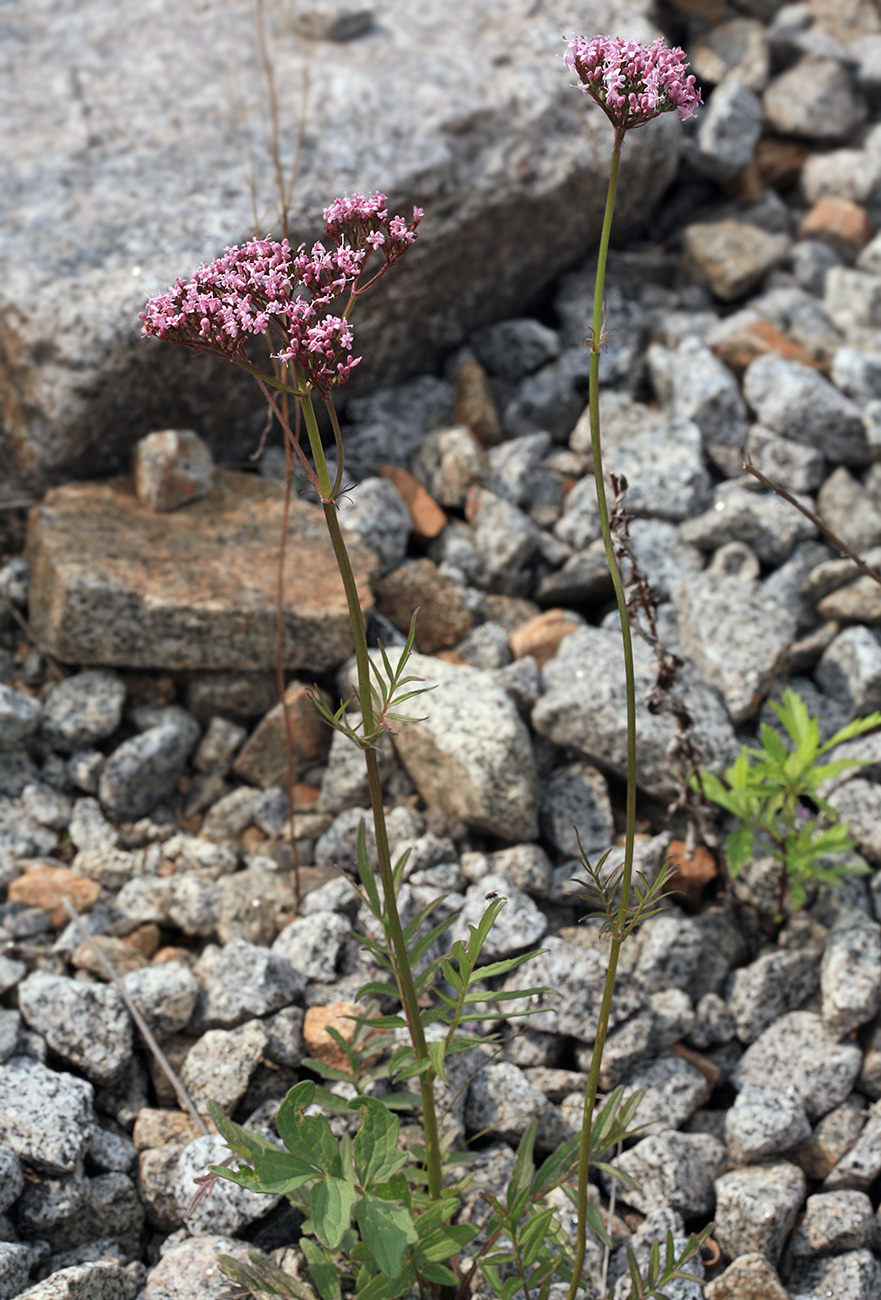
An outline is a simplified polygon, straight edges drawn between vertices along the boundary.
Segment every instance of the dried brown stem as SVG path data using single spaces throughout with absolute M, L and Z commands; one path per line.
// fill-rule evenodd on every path
M 781 485 L 775 482 L 756 469 L 748 456 L 743 463 L 743 468 L 760 482 L 797 509 L 819 529 L 845 558 L 852 560 L 860 570 L 881 586 L 881 573 L 870 566 L 827 525 L 820 516 L 798 501 L 796 497 Z

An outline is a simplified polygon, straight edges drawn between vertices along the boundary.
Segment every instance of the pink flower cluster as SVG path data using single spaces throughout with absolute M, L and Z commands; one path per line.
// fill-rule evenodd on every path
M 689 118 L 702 101 L 693 75 L 688 74 L 686 57 L 682 48 L 666 46 L 661 38 L 650 45 L 620 38 L 597 36 L 589 40 L 578 36 L 569 42 L 564 61 L 579 77 L 583 90 L 599 104 L 616 128 L 623 131 L 643 124 L 664 112 L 677 110 L 682 120 Z
M 161 338 L 248 364 L 245 345 L 249 336 L 269 334 L 276 347 L 274 356 L 297 367 L 305 383 L 327 396 L 332 386 L 346 381 L 360 359 L 351 355 L 353 333 L 346 317 L 351 299 L 371 284 L 413 243 L 422 211 L 415 208 L 412 222 L 388 215 L 385 196 L 379 193 L 367 199 L 357 195 L 337 200 L 325 213 L 326 244 L 318 241 L 308 253 L 303 244 L 293 253 L 287 240 L 255 240 L 229 249 L 219 258 L 198 268 L 191 280 L 178 280 L 170 291 L 150 299 L 141 315 L 143 335 Z M 373 250 L 381 252 L 385 263 L 365 286 L 360 283 L 365 261 Z M 351 297 L 339 315 L 332 312 L 330 305 L 347 293 Z

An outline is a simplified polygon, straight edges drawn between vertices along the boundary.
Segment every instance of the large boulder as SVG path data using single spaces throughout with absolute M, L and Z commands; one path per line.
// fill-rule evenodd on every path
M 0 466 L 7 493 L 124 468 L 136 439 L 155 428 L 193 427 L 219 452 L 240 456 L 255 449 L 262 421 L 259 391 L 243 371 L 139 336 L 138 312 L 147 299 L 236 241 L 277 228 L 277 201 L 252 0 L 208 0 L 195 7 L 158 0 L 147 22 L 129 21 L 112 0 L 55 0 L 50 12 L 24 4 L 6 26 L 0 59 L 0 167 L 5 181 L 0 202 Z M 368 23 L 339 22 L 344 5 L 320 5 L 307 38 L 299 12 L 268 3 L 269 48 L 279 94 L 282 162 L 288 168 L 295 152 L 307 69 L 311 88 L 289 226 L 295 239 L 313 240 L 320 232 L 321 208 L 342 192 L 385 190 L 401 212 L 417 201 L 427 213 L 414 253 L 356 314 L 356 349 L 366 354 L 356 382 L 373 386 L 431 366 L 476 326 L 512 313 L 597 240 L 602 217 L 612 131 L 602 112 L 585 101 L 562 64 L 563 33 L 604 31 L 651 40 L 647 0 L 608 2 L 466 0 L 452 12 L 445 0 L 385 0 Z M 678 151 L 678 123 L 670 113 L 629 138 L 616 222 L 619 237 L 644 221 L 674 175 Z

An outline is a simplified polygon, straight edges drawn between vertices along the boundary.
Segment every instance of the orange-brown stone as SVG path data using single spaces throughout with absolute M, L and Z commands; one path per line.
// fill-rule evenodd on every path
M 393 571 L 375 586 L 377 607 L 401 632 L 407 632 L 414 612 L 418 607 L 415 644 L 420 653 L 430 654 L 454 646 L 469 632 L 473 620 L 460 589 L 441 575 L 432 561 L 421 559 Z
M 31 567 L 30 618 L 41 648 L 65 662 L 147 668 L 262 670 L 276 665 L 276 577 L 284 501 L 284 486 L 250 473 L 222 470 L 210 494 L 181 510 L 158 516 L 139 502 L 128 479 L 70 484 L 51 490 L 30 515 L 26 548 Z M 336 666 L 351 653 L 352 642 L 344 591 L 320 509 L 296 499 L 291 504 L 283 591 L 284 623 L 283 657 L 286 667 L 322 671 Z M 369 582 L 378 562 L 366 546 L 353 537 L 348 546 L 363 609 L 372 604 Z
M 121 939 L 106 935 L 93 936 L 92 941 L 102 954 L 116 975 L 121 977 L 133 971 L 141 969 L 148 964 L 146 958 L 132 946 Z M 71 960 L 75 968 L 84 970 L 105 981 L 109 978 L 105 968 L 95 954 L 90 944 L 83 940 L 74 951 Z
M 671 893 L 684 895 L 687 902 L 695 906 L 699 903 L 705 886 L 717 877 L 718 871 L 716 862 L 709 850 L 703 845 L 696 846 L 691 856 L 688 856 L 685 843 L 680 840 L 673 840 L 668 847 L 667 855 L 672 867 L 672 872 L 666 889 Z
M 353 1043 L 358 1026 L 350 1017 L 364 1014 L 364 1010 L 359 1004 L 343 1001 L 333 1001 L 328 1004 L 310 1007 L 304 1016 L 303 1033 L 305 1046 L 310 1056 L 333 1068 L 347 1073 L 351 1072 L 348 1059 L 328 1031 L 331 1027 L 349 1044 Z
M 8 889 L 8 901 L 42 908 L 50 914 L 52 925 L 56 928 L 66 924 L 69 918 L 61 900 L 66 897 L 79 912 L 89 911 L 101 896 L 102 888 L 98 882 L 74 874 L 70 868 L 41 863 L 26 872 L 11 883 Z
M 418 540 L 427 541 L 437 537 L 441 533 L 448 522 L 446 514 L 422 484 L 404 468 L 399 466 L 383 465 L 380 470 L 381 476 L 390 480 L 394 485 L 405 503 L 410 514 L 412 532 Z
M 773 353 L 815 368 L 822 368 L 821 362 L 812 352 L 782 332 L 768 320 L 763 319 L 743 326 L 713 347 L 715 354 L 740 378 L 752 360 L 768 353 Z
M 563 609 L 551 608 L 529 619 L 509 633 L 509 644 L 516 660 L 530 654 L 540 668 L 555 656 L 563 639 L 575 631 L 578 625 L 571 619 Z
M 288 686 L 285 693 L 285 707 L 280 702 L 265 716 L 241 749 L 233 766 L 234 773 L 247 782 L 267 788 L 274 785 L 285 786 L 287 775 L 288 734 L 285 713 L 286 705 L 291 736 L 295 775 L 301 768 L 321 761 L 329 748 L 332 732 L 313 703 L 310 690 L 300 682 L 295 681 Z
M 187 1144 L 191 1139 L 202 1135 L 202 1130 L 190 1115 L 182 1111 L 144 1106 L 140 1109 L 135 1120 L 132 1138 L 133 1145 L 140 1150 L 164 1146 L 171 1143 Z M 207 1115 L 204 1121 L 213 1132 L 215 1126 Z
M 145 923 L 124 937 L 124 942 L 132 947 L 149 960 L 154 956 L 159 947 L 161 935 L 158 926 L 153 923 Z
M 785 189 L 796 184 L 800 176 L 804 164 L 811 152 L 808 146 L 792 141 L 766 136 L 758 141 L 754 155 L 755 163 L 761 178 L 765 183 L 775 188 Z
M 454 378 L 454 423 L 466 426 L 483 447 L 491 447 L 501 443 L 503 436 L 502 424 L 488 377 L 480 363 L 475 360 L 467 360 L 460 365 Z
M 802 238 L 819 238 L 830 244 L 845 258 L 855 257 L 872 238 L 874 232 L 865 209 L 859 204 L 848 199 L 832 195 L 825 195 L 819 199 L 804 216 L 799 224 L 798 235 Z

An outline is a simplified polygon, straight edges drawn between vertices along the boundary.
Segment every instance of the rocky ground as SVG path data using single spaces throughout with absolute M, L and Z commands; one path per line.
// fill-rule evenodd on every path
M 307 1056 L 334 1059 L 328 1023 L 347 1033 L 346 1009 L 371 970 L 348 932 L 366 924 L 346 877 L 368 796 L 358 754 L 320 725 L 305 692 L 316 679 L 331 697 L 347 689 L 345 623 L 314 506 L 297 502 L 289 551 L 285 651 L 297 778 L 293 818 L 285 789 L 285 731 L 274 679 L 273 551 L 279 524 L 281 452 L 270 446 L 254 472 L 214 465 L 197 440 L 167 438 L 141 445 L 136 480 L 57 488 L 31 516 L 26 550 L 0 568 L 0 943 L 0 1299 L 211 1300 L 225 1290 L 215 1254 L 259 1249 L 294 1266 L 296 1227 L 286 1206 L 223 1183 L 188 1213 L 199 1173 L 225 1150 L 186 1114 L 61 900 L 71 898 L 200 1108 L 211 1097 L 239 1120 L 266 1126 Z M 633 549 L 656 594 L 661 638 L 685 660 L 682 689 L 707 764 L 720 771 L 788 684 L 805 698 L 825 734 L 881 705 L 881 594 L 795 510 L 742 473 L 743 451 L 877 565 L 881 555 L 881 77 L 881 20 L 860 7 L 744 3 L 739 11 L 676 17 L 670 32 L 687 43 L 708 104 L 686 135 L 678 180 L 648 241 L 611 258 L 603 405 L 607 468 L 626 477 Z M 418 604 L 417 671 L 433 685 L 419 726 L 403 726 L 383 758 L 393 851 L 411 850 L 401 902 L 406 913 L 441 893 L 456 936 L 495 890 L 509 899 L 493 936 L 493 957 L 543 946 L 530 978 L 560 991 L 469 1084 L 451 1118 L 462 1137 L 482 1133 L 475 1191 L 504 1184 L 518 1137 L 535 1114 L 545 1149 L 577 1128 L 603 970 L 603 942 L 573 895 L 576 824 L 591 857 L 614 844 L 622 828 L 624 702 L 619 642 L 599 535 L 584 407 L 593 267 L 570 272 L 532 313 L 481 330 L 435 374 L 352 400 L 344 429 L 356 486 L 344 508 L 373 639 L 398 645 Z M 716 1252 L 669 1292 L 680 1300 L 874 1300 L 881 1292 L 881 875 L 881 740 L 874 735 L 850 747 L 870 764 L 843 775 L 830 795 L 873 873 L 815 893 L 807 907 L 775 927 L 776 868 L 763 856 L 726 886 L 706 851 L 684 857 L 671 715 L 640 707 L 640 867 L 649 875 L 673 848 L 683 893 L 626 948 L 601 1086 L 641 1087 L 647 1135 L 617 1157 L 641 1190 L 617 1194 L 608 1284 L 623 1298 L 623 1244 L 715 1223 Z M 655 681 L 652 651 L 637 642 L 640 701 Z M 296 910 L 294 855 L 304 896 Z

